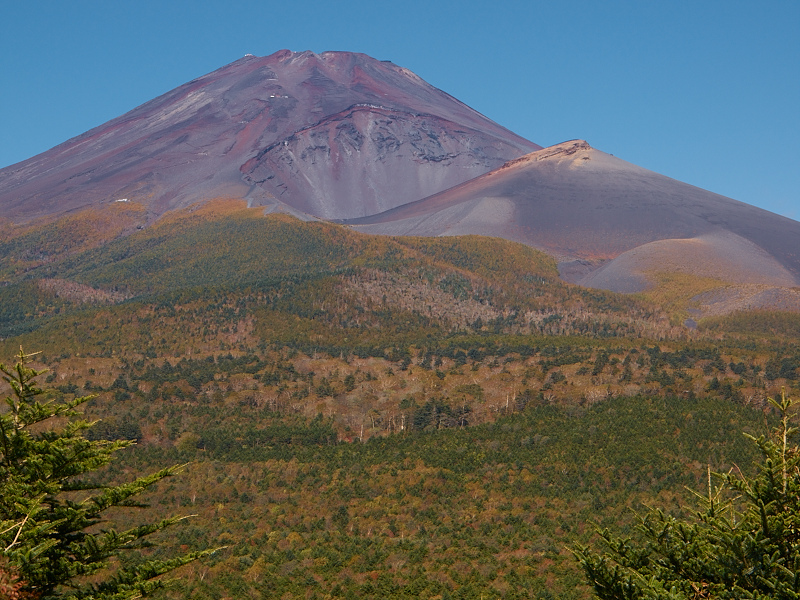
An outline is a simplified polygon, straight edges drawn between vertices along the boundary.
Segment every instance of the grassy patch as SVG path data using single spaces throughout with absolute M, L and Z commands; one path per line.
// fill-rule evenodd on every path
M 646 274 L 655 285 L 650 289 L 637 295 L 646 301 L 659 305 L 670 317 L 674 324 L 682 323 L 689 315 L 689 309 L 699 307 L 697 302 L 692 300 L 696 296 L 727 284 L 721 280 L 705 277 L 701 277 L 685 273 L 673 272 L 651 272 Z

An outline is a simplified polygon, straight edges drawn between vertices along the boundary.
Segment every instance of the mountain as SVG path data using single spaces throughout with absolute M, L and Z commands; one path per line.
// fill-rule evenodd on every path
M 150 221 L 167 211 L 217 197 L 235 198 L 293 213 L 332 219 L 355 217 L 386 210 L 456 185 L 539 147 L 505 129 L 400 66 L 350 52 L 296 53 L 284 50 L 263 58 L 250 55 L 183 85 L 127 113 L 35 157 L 0 170 L 0 210 L 15 223 L 125 200 L 145 205 Z
M 150 490 L 146 502 L 158 519 L 192 512 L 156 549 L 167 556 L 205 548 L 223 548 L 210 562 L 187 566 L 183 583 L 154 598 L 280 597 L 431 598 L 590 598 L 570 549 L 590 542 L 596 527 L 635 528 L 633 508 L 667 503 L 676 514 L 691 507 L 691 489 L 705 489 L 708 467 L 720 473 L 751 464 L 757 451 L 740 432 L 759 437 L 775 421 L 767 400 L 800 383 L 800 316 L 766 310 L 705 320 L 690 329 L 680 323 L 695 310 L 724 312 L 734 306 L 794 307 L 797 277 L 797 223 L 646 171 L 576 141 L 528 153 L 536 148 L 396 66 L 350 53 L 281 53 L 265 58 L 246 57 L 33 159 L 0 172 L 0 208 L 12 221 L 0 224 L 0 355 L 7 364 L 22 347 L 31 352 L 48 398 L 96 395 L 85 407 L 91 439 L 137 440 L 106 473 L 112 478 L 186 464 L 176 483 Z M 561 278 L 589 285 L 648 291 L 634 296 L 572 285 Z M 120 515 L 116 531 L 138 527 L 141 521 Z M 350 218 L 345 225 L 308 217 Z
M 682 274 L 742 286 L 750 286 L 752 303 L 773 306 L 781 303 L 800 307 L 795 288 L 800 282 L 800 223 L 769 212 L 657 174 L 592 148 L 586 141 L 576 140 L 545 148 L 509 162 L 491 172 L 427 198 L 379 214 L 347 221 L 351 225 L 366 233 L 429 236 L 478 234 L 505 237 L 545 251 L 558 258 L 562 278 L 578 284 L 621 292 L 637 292 L 650 288 L 661 274 Z
M 0 170 L 0 212 L 13 226 L 1 234 L 21 249 L 26 243 L 13 225 L 71 217 L 57 228 L 79 229 L 88 219 L 99 227 L 68 249 L 53 242 L 15 254 L 14 268 L 28 269 L 67 251 L 78 251 L 150 226 L 168 212 L 219 199 L 247 201 L 248 206 L 292 214 L 304 220 L 340 221 L 371 234 L 438 236 L 476 234 L 521 242 L 556 257 L 564 281 L 624 293 L 648 291 L 669 296 L 702 317 L 750 307 L 800 310 L 800 223 L 654 173 L 592 148 L 583 140 L 567 142 L 544 149 L 510 132 L 400 66 L 361 54 L 344 52 L 296 53 L 284 50 L 263 58 L 250 55 L 179 87 L 111 121 L 27 161 Z

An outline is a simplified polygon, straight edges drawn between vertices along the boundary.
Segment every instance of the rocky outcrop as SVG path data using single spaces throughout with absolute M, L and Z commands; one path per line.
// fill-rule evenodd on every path
M 503 163 L 505 157 L 518 150 L 506 142 L 433 115 L 414 114 L 369 106 L 354 106 L 269 146 L 241 167 L 245 180 L 299 210 L 323 219 L 342 219 L 375 214 L 429 195 L 430 189 L 443 190 L 480 175 Z

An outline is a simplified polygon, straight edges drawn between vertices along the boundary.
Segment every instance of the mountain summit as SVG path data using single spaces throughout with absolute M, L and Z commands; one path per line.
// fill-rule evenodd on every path
M 248 199 L 249 203 L 328 219 L 351 218 L 379 212 L 435 193 L 484 173 L 539 146 L 517 136 L 402 67 L 352 52 L 298 53 L 283 50 L 264 58 L 250 55 L 181 86 L 121 116 L 26 161 L 0 170 L 0 209 L 15 222 L 125 199 L 145 205 L 152 219 L 167 211 L 217 197 Z

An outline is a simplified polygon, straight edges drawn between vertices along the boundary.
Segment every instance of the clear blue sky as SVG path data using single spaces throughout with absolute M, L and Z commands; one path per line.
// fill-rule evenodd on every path
M 48 1 L 6 2 L 0 23 L 0 168 L 26 159 L 125 112 L 181 84 L 250 53 L 263 56 L 284 48 L 296 51 L 350 50 L 401 65 L 520 135 L 544 146 L 582 137 L 598 149 L 682 181 L 800 220 L 800 0 L 589 1 L 365 0 L 230 0 Z

